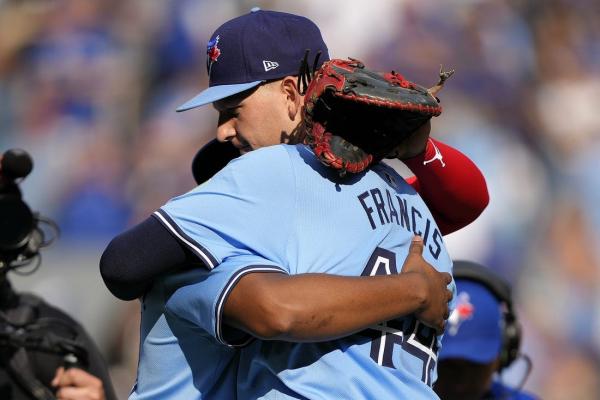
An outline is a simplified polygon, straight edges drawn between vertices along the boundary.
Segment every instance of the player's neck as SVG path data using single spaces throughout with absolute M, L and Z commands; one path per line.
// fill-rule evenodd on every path
M 280 143 L 285 144 L 289 144 L 293 145 L 296 144 L 303 143 L 306 135 L 306 129 L 304 124 L 301 122 L 295 126 L 291 132 L 287 132 L 282 130 L 280 139 Z

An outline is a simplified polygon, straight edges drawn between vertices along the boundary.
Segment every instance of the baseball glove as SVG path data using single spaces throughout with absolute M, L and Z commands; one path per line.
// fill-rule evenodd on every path
M 305 143 L 311 146 L 319 159 L 326 165 L 339 170 L 341 177 L 347 172 L 358 173 L 392 153 L 398 145 L 432 117 L 441 115 L 442 109 L 435 95 L 445 80 L 454 72 L 440 72 L 440 82 L 433 88 L 427 89 L 407 80 L 401 75 L 393 71 L 389 73 L 381 74 L 368 69 L 358 60 L 333 59 L 325 63 L 314 73 L 305 93 L 304 121 L 306 129 Z

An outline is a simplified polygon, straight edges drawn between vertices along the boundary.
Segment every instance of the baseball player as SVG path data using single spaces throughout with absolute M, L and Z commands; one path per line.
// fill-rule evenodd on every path
M 385 398 L 436 398 L 430 384 L 436 380 L 435 368 L 439 338 L 435 322 L 419 315 L 417 304 L 411 301 L 423 283 L 408 271 L 399 275 L 398 264 L 406 258 L 415 232 L 428 233 L 423 239 L 423 257 L 439 271 L 447 272 L 445 284 L 450 285 L 451 262 L 434 219 L 418 194 L 391 168 L 383 164 L 376 165 L 359 179 L 342 185 L 330 180 L 333 173 L 320 163 L 306 146 L 273 146 L 254 151 L 233 161 L 207 183 L 165 205 L 156 213 L 167 228 L 179 233 L 219 265 L 196 283 L 177 290 L 167 303 L 170 312 L 196 325 L 226 345 L 243 345 L 238 368 L 238 396 L 245 399 L 262 398 L 337 398 L 360 399 Z M 398 279 L 397 291 L 405 296 L 390 296 L 388 300 L 398 319 L 373 326 L 366 331 L 323 343 L 297 343 L 257 340 L 250 342 L 236 331 L 229 337 L 222 318 L 228 317 L 229 326 L 271 339 L 303 340 L 286 330 L 286 315 L 281 315 L 283 328 L 265 332 L 256 328 L 254 317 L 262 312 L 259 301 L 249 303 L 245 300 L 277 290 L 281 276 L 312 273 L 363 276 L 392 275 Z M 343 329 L 347 322 L 335 314 L 321 313 L 317 315 L 299 315 L 303 323 L 314 323 L 344 334 L 353 333 L 355 328 Z M 225 303 L 235 285 L 249 272 L 265 272 L 241 285 L 242 299 L 233 298 L 234 305 L 227 308 Z M 349 284 L 343 288 L 352 298 L 349 304 L 359 304 L 366 299 Z M 207 211 L 220 208 L 236 212 L 217 214 Z M 325 338 L 313 334 L 309 340 L 329 338 L 332 334 L 326 331 Z M 320 301 L 320 297 L 305 298 L 304 302 Z M 233 224 L 231 218 L 242 220 L 245 224 Z M 448 291 L 443 303 L 450 301 L 452 293 Z M 231 247 L 232 242 L 244 245 Z
M 449 299 L 448 276 L 430 267 L 397 276 L 415 232 L 423 235 L 423 257 L 446 274 L 450 264 L 440 236 L 472 221 L 487 204 L 487 192 L 479 170 L 462 155 L 438 142 L 428 141 L 428 125 L 423 131 L 424 139 L 416 157 L 408 161 L 425 179 L 412 182 L 437 209 L 433 216 L 413 188 L 391 169 L 382 164 L 355 183 L 340 185 L 327 178 L 330 170 L 318 162 L 306 146 L 266 146 L 299 140 L 296 128 L 303 103 L 292 68 L 306 48 L 327 52 L 317 27 L 304 18 L 287 14 L 257 11 L 230 21 L 214 33 L 208 51 L 211 87 L 182 109 L 186 109 L 213 102 L 220 114 L 218 139 L 231 142 L 243 152 L 266 147 L 236 160 L 206 184 L 166 205 L 151 218 L 112 241 L 101 259 L 102 274 L 112 292 L 128 299 L 141 294 L 153 283 L 143 300 L 142 341 L 138 379 L 131 398 L 229 398 L 236 389 L 234 380 L 241 362 L 252 355 L 219 345 L 229 325 L 221 326 L 221 314 L 186 315 L 184 310 L 190 302 L 205 301 L 183 293 L 172 304 L 172 314 L 163 314 L 163 305 L 179 286 L 205 283 L 219 303 L 218 311 L 231 310 L 224 315 L 231 323 L 258 336 L 300 341 L 329 339 L 353 333 L 377 323 L 405 315 L 420 315 L 419 324 L 413 316 L 393 328 L 375 329 L 381 339 L 369 340 L 374 332 L 349 340 L 359 346 L 356 354 L 374 365 L 367 367 L 389 383 L 382 391 L 388 391 L 405 375 L 411 382 L 406 392 L 434 395 L 429 386 L 434 379 L 435 350 Z M 298 182 L 289 175 L 296 167 L 310 185 L 318 178 L 321 186 L 309 189 L 326 197 L 302 200 L 302 206 L 288 203 L 293 192 L 300 195 L 299 187 L 288 193 L 285 187 Z M 320 252 L 327 240 L 320 232 L 348 234 L 360 219 L 356 234 L 345 246 Z M 271 313 L 253 312 L 250 324 L 235 320 L 237 307 L 228 300 L 240 299 L 248 308 L 272 305 Z M 316 214 L 307 214 L 305 233 L 287 238 L 278 234 L 305 218 L 293 210 L 316 211 L 315 204 L 326 207 Z M 403 353 L 385 352 L 386 345 L 380 345 L 382 358 L 366 357 L 367 342 L 397 344 Z M 208 267 L 155 280 L 155 275 L 192 262 Z M 289 393 L 287 384 L 274 382 L 270 373 L 257 371 L 265 376 L 266 386 L 280 393 Z M 409 372 L 385 371 L 399 359 L 410 363 Z M 296 311 L 279 300 L 284 297 L 312 318 L 293 319 Z M 439 163 L 421 164 L 435 154 L 436 145 L 444 156 L 445 168 Z M 343 224 L 322 224 L 331 213 L 350 218 Z M 399 204 L 385 210 L 386 194 L 402 196 Z M 348 244 L 369 236 L 364 249 L 354 253 Z M 426 188 L 426 180 L 436 181 L 444 196 Z M 416 335 L 408 335 L 403 348 L 396 339 L 404 329 Z M 449 203 L 466 211 L 449 218 Z M 336 277 L 306 272 L 325 272 L 366 277 Z M 243 288 L 274 296 L 244 296 Z M 353 199 L 349 207 L 332 208 L 335 202 Z M 143 270 L 143 278 L 130 285 L 130 277 Z M 318 246 L 305 255 L 299 248 L 308 244 Z M 422 335 L 429 352 L 414 340 Z M 241 331 L 231 330 L 243 342 L 247 338 Z M 423 351 L 414 357 L 409 343 Z M 377 253 L 378 243 L 389 247 L 381 254 Z M 228 292 L 220 291 L 220 282 L 227 281 Z M 210 327 L 198 325 L 211 320 L 219 321 Z M 467 197 L 464 192 L 465 183 L 473 184 Z M 257 64 L 263 69 L 238 71 Z M 340 194 L 330 197 L 333 187 L 339 187 Z M 389 277 L 373 277 L 386 271 L 394 275 Z M 289 45 L 301 51 L 290 56 Z M 272 207 L 269 219 L 259 218 Z M 256 330 L 254 324 L 267 327 L 266 331 Z M 294 253 L 281 252 L 289 244 Z M 463 175 L 458 183 L 453 179 L 459 172 Z M 418 302 L 421 285 L 424 302 Z M 251 398 L 259 393 L 239 393 Z M 297 300 L 303 295 L 314 301 Z M 279 186 L 280 180 L 288 180 L 287 185 Z M 367 220 L 369 235 L 362 224 Z M 240 379 L 238 387 L 249 381 Z M 366 253 L 374 262 L 363 259 Z M 285 293 L 271 288 L 286 288 Z M 356 386 L 347 386 L 354 393 Z

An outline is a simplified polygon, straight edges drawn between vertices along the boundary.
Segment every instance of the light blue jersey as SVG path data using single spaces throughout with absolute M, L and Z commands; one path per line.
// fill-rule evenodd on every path
M 152 288 L 142 299 L 142 311 L 139 358 L 136 382 L 129 396 L 130 400 L 154 399 L 159 400 L 176 399 L 197 400 L 236 399 L 236 384 L 239 355 L 231 346 L 225 346 L 217 341 L 213 332 L 209 333 L 204 329 L 181 318 L 164 313 L 165 304 L 176 289 L 187 285 L 200 284 L 211 274 L 211 270 L 199 268 L 157 279 Z M 280 268 L 264 260 L 259 266 L 254 258 L 239 256 L 227 261 L 228 269 L 235 270 L 269 271 L 283 272 Z M 206 291 L 206 295 L 216 299 L 223 289 L 215 287 L 212 291 Z M 240 345 L 248 344 L 248 336 L 244 335 L 240 337 Z
M 398 273 L 407 255 L 413 235 L 419 234 L 424 240 L 423 257 L 439 271 L 451 272 L 451 260 L 446 251 L 440 231 L 420 196 L 390 167 L 380 164 L 365 173 L 342 180 L 318 161 L 308 147 L 279 145 L 256 150 L 233 161 L 209 181 L 190 192 L 174 199 L 155 214 L 171 232 L 191 249 L 213 270 L 206 279 L 178 290 L 166 304 L 169 312 L 200 327 L 223 343 L 232 344 L 221 323 L 222 308 L 228 294 L 242 275 L 266 263 L 273 263 L 289 274 L 324 273 L 355 276 Z M 291 398 L 328 399 L 420 399 L 437 398 L 431 387 L 437 376 L 435 367 L 440 339 L 434 332 L 411 317 L 375 326 L 347 338 L 321 343 L 294 343 L 254 340 L 240 351 L 237 382 L 238 399 L 262 398 L 275 399 Z
M 225 346 L 216 340 L 214 334 L 185 319 L 164 313 L 166 302 L 177 288 L 188 285 L 201 284 L 212 272 L 207 269 L 196 269 L 171 275 L 156 280 L 152 288 L 143 298 L 138 369 L 136 382 L 129 396 L 129 400 L 168 399 L 204 400 L 217 399 L 235 399 L 238 360 L 239 356 L 231 346 Z M 227 264 L 229 269 L 234 270 L 270 271 L 283 272 L 280 268 L 266 261 L 258 265 L 254 258 L 240 256 L 230 260 Z M 216 287 L 212 292 L 207 291 L 206 295 L 216 298 L 223 291 Z M 240 337 L 240 345 L 248 344 L 248 336 L 244 335 Z
M 169 316 L 163 313 L 166 300 L 175 289 L 184 285 L 201 281 L 204 270 L 195 270 L 156 280 L 152 289 L 142 298 L 142 314 L 138 368 L 136 382 L 129 396 L 129 400 L 166 399 L 225 399 L 234 398 L 235 372 L 237 365 L 236 355 L 234 350 L 219 343 L 204 330 L 180 318 Z

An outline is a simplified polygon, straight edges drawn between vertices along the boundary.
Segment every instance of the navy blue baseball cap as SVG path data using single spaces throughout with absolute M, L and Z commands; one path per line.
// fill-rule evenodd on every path
M 502 326 L 503 322 L 500 301 L 482 284 L 469 280 L 456 279 L 457 291 L 457 305 L 448 320 L 438 359 L 462 359 L 481 364 L 491 362 L 500 355 L 502 344 Z
M 329 59 L 328 51 L 318 27 L 306 17 L 280 12 L 261 10 L 254 7 L 251 12 L 226 22 L 213 33 L 207 45 L 207 67 L 209 79 L 209 87 L 177 109 L 177 111 L 184 111 L 223 99 L 257 86 L 265 81 L 298 74 L 301 61 L 304 57 L 305 51 L 309 49 L 309 62 L 310 66 L 318 51 L 322 52 L 318 66 Z

